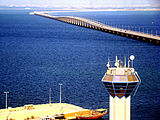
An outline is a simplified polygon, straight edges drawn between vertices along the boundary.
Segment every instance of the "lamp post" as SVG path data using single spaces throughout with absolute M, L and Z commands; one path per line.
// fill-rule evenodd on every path
M 156 37 L 157 35 L 157 29 L 156 31 Z
M 61 102 L 61 89 L 62 83 L 59 83 L 60 87 L 60 104 Z
M 7 110 L 7 94 L 10 92 L 4 92 L 6 95 L 6 106 L 5 104 Z
M 50 105 L 52 101 L 51 100 L 51 89 L 50 87 L 49 94 L 49 103 Z

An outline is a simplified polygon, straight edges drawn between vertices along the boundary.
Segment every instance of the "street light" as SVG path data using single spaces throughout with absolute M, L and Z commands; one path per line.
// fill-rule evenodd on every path
M 49 103 L 50 105 L 52 101 L 51 98 L 51 89 L 50 87 L 49 94 Z
M 157 29 L 156 31 L 156 37 L 157 35 Z
M 60 87 L 60 104 L 61 102 L 61 89 L 62 83 L 59 83 Z
M 6 95 L 6 110 L 7 108 L 7 94 L 10 92 L 4 92 Z

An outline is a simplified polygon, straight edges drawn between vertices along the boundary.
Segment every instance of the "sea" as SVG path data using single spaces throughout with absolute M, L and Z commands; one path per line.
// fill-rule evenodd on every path
M 52 103 L 58 103 L 60 100 L 60 83 L 62 83 L 62 102 L 76 105 L 81 107 L 90 109 L 107 108 L 109 109 L 109 96 L 105 87 L 101 81 L 107 69 L 108 56 L 113 61 L 115 60 L 115 56 L 123 60 L 125 56 L 135 55 L 135 59 L 133 64 L 141 79 L 142 80 L 136 95 L 131 97 L 131 120 L 158 120 L 160 112 L 160 51 L 160 47 L 147 42 L 144 42 L 123 37 L 82 27 L 77 26 L 46 18 L 28 14 L 33 10 L 5 10 L 1 9 L 0 12 L 0 110 L 5 108 L 5 92 L 8 91 L 8 107 L 13 107 L 11 108 L 22 106 L 28 104 L 45 104 L 49 102 L 49 90 L 51 87 L 51 93 Z M 63 16 L 74 16 L 86 18 L 101 22 L 102 23 L 122 28 L 158 35 L 160 35 L 160 11 L 108 11 L 86 12 L 76 12 L 65 11 L 52 13 L 52 15 Z M 109 113 L 103 118 L 109 120 Z

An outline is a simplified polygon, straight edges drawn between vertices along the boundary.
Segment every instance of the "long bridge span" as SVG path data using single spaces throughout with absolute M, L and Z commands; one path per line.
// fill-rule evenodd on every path
M 43 12 L 33 12 L 29 14 L 36 15 L 48 18 L 57 20 L 63 22 L 79 26 L 88 28 L 97 30 L 113 34 L 120 36 L 127 37 L 133 39 L 139 40 L 141 41 L 148 42 L 158 45 L 160 45 L 160 36 L 151 34 L 144 33 L 135 31 L 129 30 L 118 28 L 112 26 L 106 25 L 102 23 L 88 19 L 83 18 L 79 17 L 67 16 L 54 16 L 47 14 Z

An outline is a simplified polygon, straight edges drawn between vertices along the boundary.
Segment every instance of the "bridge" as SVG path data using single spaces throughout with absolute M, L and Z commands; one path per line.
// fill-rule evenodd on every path
M 57 20 L 63 22 L 79 26 L 92 29 L 101 31 L 125 37 L 138 40 L 146 42 L 148 42 L 158 45 L 160 45 L 160 36 L 151 34 L 144 33 L 131 30 L 128 30 L 124 29 L 111 26 L 92 20 L 79 17 L 67 16 L 56 16 L 50 15 L 44 12 L 32 12 L 29 14 L 36 15 L 48 18 Z

